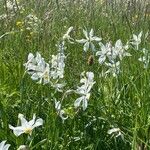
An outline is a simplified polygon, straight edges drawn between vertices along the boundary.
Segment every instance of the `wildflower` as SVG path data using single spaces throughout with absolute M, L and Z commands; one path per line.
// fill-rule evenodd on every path
M 143 32 L 142 31 L 137 35 L 133 34 L 133 39 L 131 39 L 131 44 L 135 46 L 137 51 L 138 49 L 139 51 L 139 44 L 141 43 L 141 39 Z
M 100 64 L 102 64 L 106 61 L 107 57 L 109 61 L 116 61 L 116 60 L 118 57 L 121 61 L 124 57 L 129 56 L 131 56 L 131 54 L 125 51 L 128 49 L 128 42 L 124 47 L 120 39 L 116 41 L 115 46 L 112 46 L 112 44 L 110 42 L 105 45 L 102 43 L 98 44 L 101 46 L 101 51 L 97 51 L 96 55 L 99 56 L 99 60 L 98 60 Z
M 62 88 L 67 84 L 63 83 L 59 83 L 55 82 L 57 83 L 51 83 L 51 86 L 57 90 L 55 91 L 62 92 L 63 92 Z
M 40 85 L 43 81 L 43 84 L 46 84 L 50 82 L 50 78 L 49 74 L 50 74 L 49 68 L 49 64 L 44 61 L 44 58 L 41 57 L 40 52 L 39 54 L 37 51 L 36 56 L 35 58 L 34 56 L 31 52 L 30 54 L 29 52 L 28 59 L 27 63 L 24 64 L 25 67 L 27 72 L 31 75 L 31 79 L 34 80 L 39 80 Z
M 5 146 L 6 141 L 2 141 L 0 144 L 0 150 L 8 150 L 10 146 L 10 144 L 6 144 Z
M 68 114 L 67 116 L 66 113 L 62 108 L 61 110 L 61 105 L 60 101 L 56 101 L 55 99 L 55 108 L 58 114 L 64 123 L 64 121 L 68 118 Z
M 143 48 L 142 53 L 143 51 L 143 56 L 138 59 L 140 62 L 143 62 L 145 70 L 146 69 L 147 69 L 150 61 L 150 57 L 149 52 L 147 49 Z
M 84 111 L 87 107 L 89 98 L 90 98 L 90 91 L 93 86 L 95 83 L 93 80 L 94 76 L 93 72 L 87 72 L 85 77 L 80 80 L 81 81 L 79 82 L 84 84 L 80 87 L 77 87 L 76 93 L 82 96 L 78 98 L 77 98 L 74 103 L 75 108 L 79 107 L 82 101 L 82 107 Z
M 14 127 L 10 125 L 9 124 L 9 128 L 13 130 L 13 133 L 17 136 L 19 136 L 24 133 L 32 135 L 30 134 L 32 134 L 32 130 L 36 127 L 43 125 L 43 120 L 40 118 L 36 120 L 35 121 L 36 117 L 34 113 L 33 118 L 33 119 L 28 122 L 21 113 L 20 115 L 19 113 L 18 118 L 19 118 L 21 122 L 21 126 L 15 127 Z
M 87 39 L 75 40 L 79 43 L 84 44 L 84 48 L 83 49 L 86 53 L 88 49 L 91 48 L 93 52 L 94 50 L 95 52 L 95 47 L 93 43 L 93 41 L 97 41 L 98 42 L 102 40 L 102 39 L 96 36 L 94 36 L 94 32 L 92 28 L 91 31 L 89 33 L 85 30 L 83 28 L 83 32 L 86 38 Z
M 59 53 L 56 55 L 52 55 L 51 64 L 50 78 L 51 76 L 53 79 L 62 78 L 64 77 L 64 69 L 65 65 L 64 60 L 66 58 L 64 54 L 63 53 Z
M 100 64 L 104 63 L 107 57 L 108 53 L 111 53 L 111 46 L 110 41 L 109 43 L 105 43 L 107 44 L 105 45 L 101 43 L 98 44 L 101 46 L 101 51 L 97 51 L 96 54 L 96 56 L 99 56 L 99 59 L 98 60 Z
M 20 145 L 18 149 L 16 150 L 29 150 L 29 147 L 26 145 Z
M 68 40 L 70 43 L 75 43 L 73 42 L 74 40 L 74 39 L 70 37 L 70 34 L 73 29 L 72 25 L 70 28 L 69 26 L 69 28 L 65 34 L 63 36 L 63 40 Z
M 110 68 L 105 72 L 105 74 L 112 73 L 113 77 L 115 77 L 119 74 L 120 70 L 120 62 L 119 61 L 117 62 L 113 62 L 113 61 L 110 63 L 106 63 L 104 64 Z
M 121 40 L 119 40 L 121 39 L 117 40 L 114 47 L 112 47 L 112 52 L 113 50 L 117 58 L 117 55 L 121 61 L 123 58 L 123 57 L 127 56 L 131 56 L 131 54 L 125 51 L 127 50 L 129 46 L 128 47 L 128 42 L 124 47 Z
M 124 137 L 122 133 L 121 132 L 120 128 L 113 128 L 109 130 L 108 131 L 107 133 L 116 137 L 120 137 L 119 136 L 124 140 Z

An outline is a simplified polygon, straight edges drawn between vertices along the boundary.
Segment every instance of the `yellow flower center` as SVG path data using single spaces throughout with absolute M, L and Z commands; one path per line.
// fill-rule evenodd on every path
M 29 134 L 31 134 L 32 130 L 32 128 L 26 128 L 25 130 L 24 128 L 24 133 Z

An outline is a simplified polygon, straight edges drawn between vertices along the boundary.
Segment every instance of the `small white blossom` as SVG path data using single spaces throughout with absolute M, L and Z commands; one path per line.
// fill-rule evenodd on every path
M 21 122 L 21 126 L 15 127 L 14 127 L 10 125 L 9 124 L 9 128 L 13 130 L 13 133 L 17 136 L 19 136 L 24 133 L 32 135 L 30 134 L 32 134 L 32 130 L 36 127 L 43 125 L 43 119 L 40 118 L 36 120 L 35 121 L 36 117 L 34 113 L 33 118 L 33 119 L 28 122 L 21 113 L 20 115 L 19 113 L 18 118 L 19 118 Z
M 62 109 L 61 108 L 61 102 L 60 101 L 56 101 L 55 99 L 55 108 L 58 114 L 62 120 L 64 122 L 67 118 L 68 120 L 68 115 L 66 115 L 66 112 Z
M 65 56 L 63 53 L 59 53 L 56 55 L 52 55 L 51 64 L 50 77 L 54 78 L 52 79 L 57 79 L 58 78 L 59 79 L 64 77 L 64 69 L 65 65 L 64 61 L 66 57 Z
M 128 42 L 124 47 L 121 40 L 119 40 L 121 39 L 117 40 L 114 47 L 112 47 L 112 52 L 113 50 L 117 58 L 117 55 L 121 61 L 125 56 L 131 56 L 131 54 L 125 51 L 128 49 Z
M 133 38 L 131 40 L 131 44 L 135 46 L 137 51 L 138 49 L 139 51 L 139 44 L 141 43 L 141 39 L 143 32 L 142 31 L 137 35 L 133 34 Z
M 119 136 L 124 140 L 124 137 L 122 133 L 121 132 L 120 128 L 113 128 L 109 130 L 108 131 L 107 133 L 116 137 L 120 137 Z
M 2 141 L 0 144 L 0 150 L 8 150 L 10 146 L 10 144 L 6 144 L 5 146 L 6 141 Z
M 26 145 L 20 145 L 18 149 L 16 150 L 29 150 L 29 147 Z
M 142 53 L 143 51 L 143 56 L 138 59 L 140 62 L 143 62 L 145 70 L 146 69 L 147 69 L 149 65 L 150 59 L 150 55 L 148 50 L 144 48 L 143 47 Z
M 100 64 L 104 63 L 106 60 L 108 56 L 109 54 L 110 56 L 112 45 L 111 47 L 110 41 L 109 43 L 105 43 L 107 44 L 105 45 L 101 43 L 100 42 L 101 50 L 102 51 L 97 51 L 96 54 L 96 56 L 99 56 L 99 59 L 98 60 Z
M 104 64 L 110 68 L 105 72 L 105 74 L 112 73 L 113 77 L 115 77 L 119 74 L 120 70 L 120 62 L 119 61 L 117 62 L 106 63 Z
M 80 84 L 81 82 L 83 85 L 79 87 L 77 87 L 76 93 L 82 96 L 81 97 L 77 98 L 74 103 L 75 108 L 79 107 L 81 104 L 82 102 L 82 107 L 84 111 L 87 107 L 89 98 L 90 98 L 90 91 L 93 86 L 95 83 L 93 79 L 94 79 L 94 75 L 93 72 L 87 72 L 85 77 L 80 80 Z
M 74 40 L 74 39 L 70 37 L 70 33 L 72 32 L 73 28 L 72 26 L 70 27 L 69 28 L 67 31 L 63 36 L 63 40 L 68 40 L 70 43 L 75 43 L 73 42 Z
M 78 43 L 84 44 L 84 48 L 83 49 L 86 53 L 87 51 L 90 47 L 92 51 L 95 51 L 95 47 L 93 43 L 93 41 L 97 41 L 98 42 L 102 40 L 102 39 L 96 36 L 94 36 L 94 32 L 92 28 L 91 31 L 89 33 L 85 30 L 83 28 L 83 32 L 84 34 L 86 39 L 76 40 Z

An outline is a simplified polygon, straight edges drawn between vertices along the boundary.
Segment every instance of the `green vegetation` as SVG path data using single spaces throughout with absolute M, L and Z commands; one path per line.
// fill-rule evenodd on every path
M 0 3 L 0 142 L 5 140 L 11 145 L 9 149 L 14 150 L 18 149 L 20 145 L 27 145 L 32 150 L 150 150 L 150 66 L 149 62 L 150 58 L 150 1 L 146 1 L 118 0 L 113 1 L 107 0 L 27 0 L 1 0 Z M 32 52 L 35 57 L 38 51 L 46 62 L 51 64 L 53 56 L 58 54 L 58 45 L 62 45 L 64 41 L 64 77 L 60 79 L 51 78 L 48 84 L 40 84 L 31 79 L 31 75 L 27 69 L 24 64 L 28 61 L 28 54 Z M 84 84 L 79 82 L 81 78 L 87 78 L 81 72 L 91 72 L 94 74 L 93 83 L 87 95 L 92 94 L 88 98 L 88 105 L 85 110 L 80 106 L 75 108 L 75 101 L 81 94 L 75 90 Z M 10 124 L 15 127 L 21 125 L 17 115 L 22 113 L 29 122 L 35 113 L 37 118 L 43 118 L 43 125 L 34 129 L 29 135 L 29 130 L 17 137 L 9 127 Z M 115 48 L 115 43 L 120 39 L 124 45 L 128 47 L 126 52 L 132 56 L 126 56 L 114 58 L 116 62 L 112 61 L 112 55 L 106 58 L 105 62 L 99 64 L 99 56 L 97 51 L 102 51 L 102 46 L 108 44 L 108 49 Z M 93 29 L 95 36 L 102 38 L 102 41 L 92 41 L 95 46 L 94 52 L 90 45 L 87 51 L 83 51 L 83 44 L 78 40 L 86 38 L 82 29 L 88 33 Z M 52 85 L 57 82 L 64 84 L 62 91 L 57 91 Z M 69 34 L 71 41 L 64 37 L 64 35 L 69 27 L 73 27 Z M 56 101 L 61 103 L 64 117 L 61 117 L 61 110 L 56 107 Z M 110 63 L 114 65 L 115 70 L 113 75 L 111 69 Z M 134 41 L 133 34 L 139 35 L 139 39 Z M 118 69 L 116 61 L 120 63 Z M 134 44 L 138 41 L 140 43 Z

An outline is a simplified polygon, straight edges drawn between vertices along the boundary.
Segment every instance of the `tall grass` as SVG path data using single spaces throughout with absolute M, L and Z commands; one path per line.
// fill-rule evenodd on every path
M 121 71 L 117 78 L 110 76 L 105 77 L 101 76 L 102 71 L 107 69 L 98 63 L 98 57 L 94 56 L 94 62 L 91 66 L 87 63 L 89 56 L 94 54 L 90 51 L 84 52 L 81 44 L 73 44 L 67 43 L 65 53 L 67 55 L 64 81 L 67 83 L 63 93 L 56 92 L 51 86 L 38 84 L 34 81 L 32 81 L 29 75 L 25 73 L 25 69 L 23 65 L 27 60 L 28 53 L 40 52 L 47 62 L 51 59 L 51 55 L 57 54 L 57 47 L 55 46 L 66 31 L 71 26 L 75 27 L 71 37 L 78 39 L 83 37 L 82 28 L 89 30 L 93 28 L 95 32 L 94 34 L 102 38 L 103 43 L 110 41 L 114 44 L 116 40 L 120 39 L 125 43 L 131 38 L 133 33 L 138 34 L 141 30 L 145 34 L 150 28 L 150 18 L 149 1 L 108 1 L 110 0 L 103 1 L 89 0 L 85 1 L 79 0 L 48 0 L 38 1 L 30 0 L 26 1 L 22 0 L 18 1 L 11 1 L 18 5 L 10 11 L 6 6 L 7 0 L 0 1 L 0 14 L 6 14 L 6 17 L 0 17 L 0 100 L 0 141 L 5 140 L 11 145 L 10 149 L 16 149 L 21 145 L 29 145 L 30 149 L 41 150 L 49 150 L 56 149 L 64 150 L 68 149 L 75 150 L 128 150 L 150 150 L 150 96 L 149 92 L 150 88 L 150 72 L 149 67 L 145 70 L 142 63 L 137 60 L 142 53 L 135 51 L 131 46 L 129 50 L 132 56 L 124 59 L 121 63 Z M 96 82 L 93 87 L 86 111 L 80 109 L 76 111 L 73 104 L 77 96 L 73 94 L 64 95 L 67 90 L 76 88 L 80 81 L 80 74 L 84 71 L 92 71 L 95 75 L 94 79 Z M 18 113 L 24 114 L 27 119 L 31 119 L 34 113 L 45 121 L 43 126 L 34 130 L 31 136 L 24 134 L 18 137 L 15 136 L 8 126 L 10 124 L 16 126 L 18 122 Z M 69 118 L 63 123 L 60 117 L 58 116 L 54 106 L 55 99 L 60 100 L 64 97 L 63 104 L 69 116 Z M 34 27 L 29 30 L 27 28 L 28 24 L 24 21 L 29 14 L 33 14 L 39 19 L 38 26 Z M 110 128 L 119 128 L 124 138 L 113 136 L 107 133 Z M 147 39 L 142 38 L 140 49 L 145 48 L 150 50 L 150 36 L 148 35 Z M 96 45 L 97 51 L 100 47 Z

